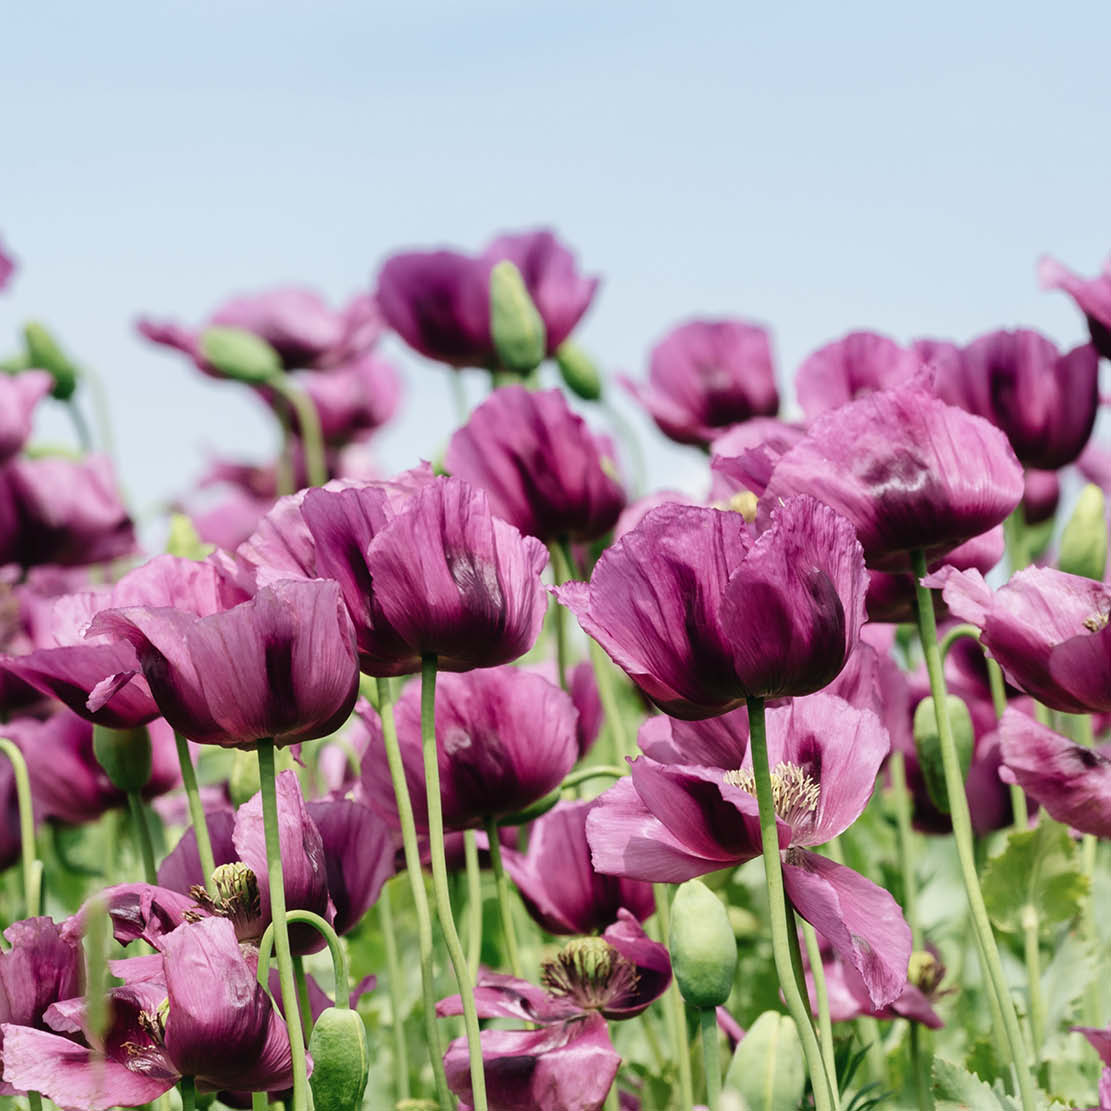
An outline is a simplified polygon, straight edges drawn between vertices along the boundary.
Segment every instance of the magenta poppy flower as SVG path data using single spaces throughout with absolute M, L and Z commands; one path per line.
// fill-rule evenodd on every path
M 1111 258 L 1106 262 L 1100 275 L 1090 279 L 1083 278 L 1056 260 L 1044 255 L 1038 262 L 1038 277 L 1042 289 L 1059 289 L 1067 293 L 1085 316 L 1093 345 L 1104 358 L 1111 357 Z
M 89 456 L 77 461 L 61 457 L 17 458 L 0 467 L 0 565 L 11 563 L 26 567 L 50 563 L 72 566 L 86 566 L 134 553 L 136 545 L 133 522 L 121 502 L 109 459 L 102 456 Z
M 802 440 L 777 460 L 757 513 L 757 527 L 764 528 L 781 500 L 804 492 L 826 503 L 853 523 L 870 569 L 899 570 L 909 566 L 909 552 L 920 548 L 932 560 L 1001 523 L 1021 500 L 1024 491 L 1022 470 L 1005 436 L 989 422 L 943 402 L 916 384 L 875 393 L 817 417 Z
M 712 478 L 710 497 L 713 502 L 728 501 L 735 493 L 747 491 L 759 497 L 763 494 L 777 460 L 806 435 L 805 426 L 770 418 L 755 418 L 717 437 L 710 447 Z
M 255 597 L 228 610 L 203 617 L 172 607 L 132 606 L 98 613 L 89 629 L 94 635 L 112 635 L 131 644 L 156 704 L 173 727 L 197 743 L 249 748 L 262 738 L 272 738 L 278 748 L 335 732 L 348 718 L 359 693 L 353 628 L 342 604 L 338 583 L 320 580 L 286 581 L 262 588 Z M 110 687 L 91 700 L 91 710 L 111 701 L 114 693 Z M 122 686 L 134 676 L 135 671 L 117 677 Z
M 796 375 L 796 390 L 799 402 L 806 416 L 810 419 L 872 393 L 906 384 L 918 373 L 923 364 L 922 354 L 902 347 L 888 337 L 869 331 L 852 332 L 818 349 L 803 362 Z
M 87 589 L 51 600 L 39 646 L 24 655 L 2 657 L 0 668 L 63 703 L 73 712 L 97 724 L 120 729 L 131 728 L 154 720 L 160 715 L 131 644 L 103 635 L 85 635 L 91 622 L 101 610 L 135 606 L 172 607 L 202 616 L 219 612 L 249 597 L 247 592 L 235 586 L 214 564 L 161 555 L 128 573 L 110 588 Z
M 555 790 L 578 758 L 577 714 L 569 695 L 539 675 L 509 666 L 440 676 L 436 688 L 436 725 L 438 758 L 445 829 L 458 830 L 482 825 L 486 818 L 512 815 Z M 420 724 L 421 684 L 417 679 L 406 686 L 396 704 L 397 729 L 417 827 L 424 832 L 427 820 Z M 363 791 L 366 802 L 391 823 L 397 823 L 396 803 L 381 737 L 374 737 L 363 762 Z
M 755 540 L 741 514 L 706 508 L 673 505 L 658 508 L 602 555 L 590 580 L 555 588 L 555 594 L 648 698 L 674 717 L 699 718 L 727 712 L 749 696 L 776 697 L 809 693 L 826 685 L 838 674 L 858 636 L 862 622 L 866 579 L 861 551 L 847 520 L 810 498 L 794 498 L 779 508 L 766 532 Z
M 603 930 L 617 919 L 619 909 L 624 908 L 642 922 L 656 909 L 651 884 L 598 873 L 594 870 L 586 837 L 586 820 L 597 800 L 563 801 L 531 824 L 527 852 L 510 849 L 503 852 L 504 867 L 516 886 L 531 916 L 548 932 L 558 935 L 589 934 Z
M 29 370 L 13 376 L 0 374 L 0 463 L 4 463 L 18 453 L 23 447 L 31 433 L 31 419 L 34 408 L 41 399 L 50 393 L 53 386 L 53 379 L 46 371 Z
M 630 913 L 621 910 L 619 920 L 600 938 L 581 938 L 567 944 L 557 957 L 544 962 L 542 973 L 543 990 L 525 981 L 494 973 L 482 973 L 474 992 L 479 1017 L 516 1018 L 540 1027 L 534 1030 L 485 1030 L 480 1034 L 490 1111 L 511 1111 L 534 1106 L 540 1111 L 600 1111 L 621 1064 L 609 1038 L 605 1019 L 627 1019 L 641 1013 L 667 989 L 671 979 L 670 959 L 664 946 L 650 940 Z M 471 1097 L 466 1038 L 456 1039 L 443 1057 L 449 1086 L 469 1108 Z M 459 995 L 440 1001 L 436 1013 L 442 1017 L 462 1013 Z
M 774 416 L 780 406 L 769 336 L 765 328 L 738 320 L 692 320 L 675 328 L 653 347 L 650 357 L 648 383 L 644 386 L 623 378 L 622 383 L 645 407 L 665 435 L 678 442 L 705 445 L 725 428 L 758 417 Z
M 486 492 L 494 512 L 524 533 L 548 542 L 562 538 L 580 541 L 593 540 L 611 530 L 625 503 L 625 493 L 616 477 L 612 444 L 592 434 L 581 417 L 571 411 L 560 390 L 532 391 L 513 384 L 496 390 L 474 410 L 466 424 L 454 433 L 444 458 L 447 470 Z
M 1031 469 L 1027 468 L 1024 478 L 1025 487 L 1022 505 L 1025 522 L 1029 525 L 1038 524 L 1053 518 L 1057 510 L 1060 497 L 1060 481 L 1056 472 Z
M 1089 833 L 1106 838 L 1111 837 L 1111 758 L 1104 752 L 1076 744 L 1017 710 L 1009 707 L 1000 722 L 999 731 L 1003 769 L 1000 774 L 1007 782 L 1014 782 L 1046 809 L 1053 818 L 1083 833 Z
M 1072 1032 L 1082 1034 L 1097 1053 L 1105 1066 L 1111 1066 L 1111 1029 L 1088 1027 L 1073 1027 Z M 1111 1067 L 1105 1067 L 1101 1074 L 1099 1085 L 1098 1106 L 1090 1111 L 1109 1111 L 1111 1107 Z
M 4 1078 L 19 1089 L 37 1091 L 64 1107 L 103 1111 L 118 1105 L 136 1106 L 153 1101 L 184 1077 L 192 1077 L 201 1091 L 232 1089 L 278 1091 L 291 1084 L 291 1062 L 288 1035 L 264 988 L 257 983 L 255 969 L 241 950 L 230 922 L 211 918 L 182 925 L 162 938 L 159 974 L 111 989 L 110 1002 L 111 1025 L 102 1043 L 94 1043 L 85 1028 L 83 1000 L 74 999 L 53 1005 L 46 1013 L 46 1023 L 59 1033 L 4 1023 Z
M 377 299 L 386 322 L 413 349 L 428 358 L 457 367 L 500 368 L 491 337 L 489 281 L 492 268 L 498 261 L 511 260 L 517 267 L 546 328 L 546 354 L 551 355 L 570 334 L 588 308 L 596 291 L 598 279 L 581 276 L 571 253 L 548 229 L 500 236 L 476 257 L 449 250 L 399 253 L 388 258 L 378 274 Z
M 396 413 L 401 397 L 401 381 L 394 366 L 376 355 L 368 353 L 348 363 L 330 370 L 305 374 L 298 377 L 298 383 L 312 401 L 320 420 L 322 433 L 327 444 L 340 445 L 362 438 L 386 424 Z M 300 431 L 294 414 L 294 430 Z
M 619 516 L 613 530 L 613 542 L 619 540 L 634 529 L 653 510 L 662 506 L 674 504 L 685 505 L 698 505 L 703 503 L 699 500 L 677 490 L 660 490 L 644 496 L 628 504 Z
M 947 567 L 925 579 L 926 585 L 942 589 L 942 595 L 951 612 L 981 629 L 981 641 L 999 664 L 1009 682 L 1051 708 L 1072 713 L 1111 711 L 1111 631 L 1107 630 L 1111 608 L 1111 586 L 1048 568 L 1027 568 L 1017 573 L 999 591 L 992 591 L 977 571 L 960 571 Z
M 374 345 L 382 331 L 381 319 L 372 298 L 362 294 L 356 297 L 342 310 L 333 310 L 313 291 L 298 287 L 283 287 L 262 293 L 233 298 L 215 311 L 204 325 L 194 330 L 173 323 L 141 319 L 136 323 L 139 333 L 152 342 L 178 350 L 190 356 L 205 373 L 213 373 L 200 352 L 200 337 L 209 326 L 238 327 L 259 336 L 275 349 L 287 370 L 303 368 L 324 369 L 344 364 L 366 353 Z
M 1052 471 L 1076 460 L 1090 438 L 1099 403 L 1098 354 L 1089 343 L 1062 354 L 1050 340 L 1033 330 L 994 331 L 973 341 L 961 350 L 959 360 L 951 360 L 942 365 L 934 379 L 934 390 L 941 399 L 987 419 L 1006 434 L 1019 460 L 1026 466 Z
M 823 693 L 767 712 L 768 747 L 786 892 L 794 906 L 863 977 L 875 1005 L 884 1006 L 896 999 L 905 985 L 911 935 L 897 904 L 888 893 L 847 867 L 807 850 L 840 834 L 859 817 L 873 791 L 876 775 L 890 748 L 890 738 L 875 714 Z M 752 859 L 762 854 L 758 807 L 753 785 L 750 753 L 730 767 L 691 763 L 667 764 L 644 755 L 630 762 L 632 775 L 604 793 L 586 823 L 595 868 L 601 872 L 654 882 L 679 882 Z

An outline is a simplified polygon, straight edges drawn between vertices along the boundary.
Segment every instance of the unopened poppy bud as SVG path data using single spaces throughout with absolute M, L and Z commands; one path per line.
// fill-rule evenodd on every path
M 129 729 L 112 729 L 98 724 L 93 727 L 93 743 L 94 755 L 113 785 L 119 789 L 128 793 L 142 790 L 150 779 L 152 767 L 152 751 L 149 733 L 145 724 Z
M 1062 534 L 1058 564 L 1061 571 L 1099 581 L 1103 581 L 1107 555 L 1107 530 L 1105 497 L 1101 489 L 1093 484 L 1088 484 L 1081 492 L 1071 516 Z
M 192 520 L 184 513 L 173 513 L 170 519 L 170 525 L 166 548 L 168 554 L 178 557 L 200 561 L 213 551 L 213 545 L 204 543 L 201 539 Z
M 908 969 L 908 981 L 918 988 L 928 997 L 936 992 L 945 974 L 945 967 L 933 953 L 927 950 L 920 950 L 912 953 L 910 959 Z
M 519 269 L 509 259 L 494 264 L 490 276 L 490 332 L 500 368 L 520 374 L 528 374 L 541 364 L 546 354 L 546 330 L 544 322 L 532 300 Z
M 262 383 L 283 374 L 283 364 L 277 351 L 266 341 L 253 333 L 240 328 L 217 326 L 205 330 L 200 337 L 200 353 L 207 366 L 224 377 L 250 383 Z
M 313 1070 L 310 1081 L 316 1111 L 359 1111 L 369 1076 L 369 1056 L 363 1019 L 354 1010 L 329 1007 L 321 1013 L 313 1028 L 308 1048 L 313 1060 Z
M 934 702 L 932 697 L 925 697 L 918 705 L 914 713 L 913 730 L 919 764 L 927 792 L 934 805 L 945 813 L 950 813 Z M 974 734 L 971 716 L 967 706 L 961 698 L 955 695 L 947 695 L 948 714 L 957 753 L 962 784 L 967 778 L 973 753 Z
M 566 341 L 555 351 L 555 358 L 564 382 L 571 391 L 582 399 L 592 401 L 601 399 L 603 389 L 600 374 L 592 359 L 577 345 L 570 341 Z
M 57 399 L 66 400 L 72 396 L 76 388 L 79 370 L 50 333 L 41 323 L 33 321 L 26 324 L 24 328 L 24 335 L 29 366 L 47 371 L 54 379 L 52 394 Z
M 690 880 L 679 886 L 672 907 L 669 947 L 674 975 L 684 999 L 692 1006 L 700 1008 L 714 1007 L 724 1004 L 732 990 L 738 957 L 736 941 L 725 907 L 706 885 L 698 880 Z

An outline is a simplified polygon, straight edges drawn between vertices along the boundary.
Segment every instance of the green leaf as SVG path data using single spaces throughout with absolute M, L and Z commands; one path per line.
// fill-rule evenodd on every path
M 279 376 L 283 370 L 281 360 L 275 349 L 263 339 L 251 332 L 238 328 L 217 326 L 206 329 L 200 338 L 200 349 L 205 362 L 222 375 L 237 380 L 252 383 L 262 383 Z
M 801 1043 L 795 1024 L 789 1016 L 772 1010 L 760 1015 L 737 1047 L 725 1077 L 724 1088 L 741 1096 L 750 1111 L 795 1111 L 801 1101 L 805 1087 L 806 1069 Z
M 1077 868 L 1075 844 L 1065 826 L 1043 818 L 1034 829 L 1010 832 L 1004 851 L 990 860 L 982 878 L 982 890 L 990 917 L 997 928 L 1012 932 L 1022 931 L 1025 920 L 1035 916 L 1041 930 L 1069 921 L 1079 913 L 1089 888 L 1088 878 Z
M 918 705 L 914 713 L 913 728 L 918 759 L 927 791 L 934 805 L 945 814 L 949 812 L 948 794 L 945 784 L 941 747 L 933 698 L 927 696 Z M 948 714 L 956 748 L 962 783 L 966 780 L 971 762 L 974 740 L 974 733 L 970 713 L 964 701 L 958 696 L 950 694 L 947 698 Z
M 1018 1111 L 1018 1106 L 1011 1097 L 988 1085 L 964 1069 L 941 1058 L 935 1058 L 933 1065 L 933 1089 L 937 1111 Z

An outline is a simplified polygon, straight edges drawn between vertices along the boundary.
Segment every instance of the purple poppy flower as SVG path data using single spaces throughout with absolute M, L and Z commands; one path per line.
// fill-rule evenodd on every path
M 377 299 L 386 321 L 410 347 L 428 358 L 457 367 L 500 368 L 491 337 L 489 281 L 492 268 L 499 261 L 510 260 L 518 267 L 527 289 L 545 325 L 547 355 L 551 355 L 570 334 L 591 303 L 599 280 L 579 275 L 572 253 L 548 230 L 498 236 L 478 257 L 449 250 L 399 253 L 388 258 L 378 274 Z
M 712 483 L 710 497 L 715 502 L 728 501 L 738 493 L 748 491 L 757 497 L 762 496 L 777 460 L 806 435 L 805 426 L 768 418 L 757 418 L 736 427 L 715 439 L 711 446 Z
M 0 291 L 3 291 L 9 284 L 16 269 L 16 264 L 14 259 L 7 251 L 2 242 L 0 242 Z
M 0 467 L 0 565 L 12 563 L 25 567 L 49 563 L 83 567 L 133 553 L 136 546 L 133 524 L 121 502 L 108 458 L 101 456 L 89 456 L 77 461 L 55 456 L 35 459 L 17 458 Z
M 396 414 L 401 394 L 400 379 L 394 365 L 373 354 L 366 354 L 351 362 L 327 371 L 305 374 L 298 377 L 298 383 L 310 398 L 318 414 L 326 444 L 338 445 L 362 438 L 386 424 Z M 296 420 L 293 428 L 299 432 Z
M 338 583 L 320 580 L 286 581 L 262 588 L 255 597 L 228 610 L 201 618 L 177 608 L 136 606 L 99 612 L 90 627 L 92 633 L 118 636 L 132 645 L 155 702 L 174 728 L 198 743 L 249 748 L 262 738 L 272 738 L 279 748 L 336 731 L 349 716 L 359 692 L 353 628 L 342 604 Z M 110 703 L 113 693 L 109 688 L 100 695 L 101 704 Z M 118 678 L 128 681 L 134 672 Z
M 543 967 L 544 990 L 525 981 L 493 973 L 482 973 L 474 992 L 479 1017 L 517 1018 L 540 1026 L 536 1031 L 484 1030 L 481 1039 L 490 1111 L 514 1111 L 524 1106 L 535 1106 L 541 1111 L 599 1111 L 616 1077 L 620 1061 L 610 1042 L 605 1019 L 628 1019 L 642 1012 L 665 991 L 672 977 L 667 949 L 647 937 L 632 915 L 622 909 L 619 919 L 601 938 L 582 938 L 571 942 Z M 467 1107 L 471 1098 L 466 1039 L 460 1037 L 447 1048 L 444 1060 L 449 1085 Z M 437 1015 L 459 1015 L 462 1009 L 459 995 L 439 1002 Z
M 621 539 L 639 525 L 644 518 L 653 510 L 662 506 L 674 504 L 685 505 L 695 505 L 702 504 L 699 500 L 679 491 L 673 490 L 661 490 L 642 497 L 628 504 L 619 516 L 613 530 L 613 543 Z
M 1025 487 L 1022 505 L 1025 520 L 1028 525 L 1038 524 L 1053 518 L 1057 511 L 1060 495 L 1060 481 L 1056 472 L 1031 469 L 1027 469 L 1024 477 Z
M 604 714 L 594 669 L 589 660 L 582 660 L 567 672 L 567 691 L 578 714 L 576 733 L 579 758 L 585 756 L 592 748 L 600 734 L 604 718 Z M 528 665 L 527 669 L 541 675 L 551 683 L 558 684 L 558 671 L 555 661 L 549 659 L 536 664 Z
M 222 611 L 249 596 L 225 577 L 214 564 L 161 555 L 123 576 L 112 588 L 87 589 L 51 600 L 47 628 L 35 650 L 20 656 L 6 656 L 0 662 L 3 670 L 66 704 L 73 712 L 97 724 L 123 729 L 153 721 L 159 714 L 131 644 L 104 636 L 85 636 L 89 625 L 100 610 L 134 606 L 159 607 L 171 606 L 202 616 Z M 110 690 L 110 703 L 101 696 Z
M 643 386 L 624 378 L 621 383 L 643 404 L 665 435 L 680 443 L 706 445 L 727 427 L 758 417 L 774 416 L 780 406 L 769 336 L 764 328 L 741 320 L 726 320 L 692 320 L 675 328 L 653 347 L 650 357 L 648 384 Z
M 1097 1053 L 1105 1066 L 1111 1066 L 1111 1029 L 1105 1029 L 1090 1027 L 1073 1027 L 1072 1032 L 1082 1034 Z M 1106 1067 L 1101 1073 L 1098 1096 L 1099 1100 L 1098 1106 L 1090 1111 L 1109 1111 L 1111 1107 L 1111 1067 Z
M 1106 753 L 1074 743 L 1014 708 L 1009 708 L 1001 719 L 999 729 L 1003 769 L 1000 774 L 1008 782 L 1014 782 L 1046 809 L 1053 818 L 1083 833 L 1090 833 L 1102 837 L 1111 837 L 1111 760 Z
M 1033 330 L 995 331 L 973 341 L 961 350 L 959 361 L 950 360 L 940 368 L 934 379 L 934 391 L 941 399 L 987 419 L 1006 434 L 1019 460 L 1026 466 L 1052 471 L 1076 460 L 1090 438 L 1099 403 L 1098 356 L 1091 344 L 1082 345 L 1062 355 L 1050 340 Z
M 240 948 L 231 923 L 215 918 L 184 924 L 162 938 L 161 975 L 122 985 L 110 991 L 111 1025 L 102 1043 L 93 1045 L 84 1024 L 83 1001 L 75 999 L 48 1009 L 45 1019 L 59 1034 L 8 1024 L 3 1025 L 5 1051 L 4 1078 L 22 1090 L 36 1090 L 63 1107 L 103 1111 L 118 1105 L 135 1106 L 153 1101 L 185 1076 L 194 1078 L 200 1091 L 232 1089 L 279 1091 L 291 1084 L 291 1063 L 288 1036 L 264 988 L 257 983 L 255 969 Z
M 527 851 L 523 853 L 511 849 L 503 852 L 505 868 L 519 891 L 531 916 L 548 932 L 559 935 L 588 934 L 602 930 L 616 920 L 619 908 L 625 908 L 642 922 L 653 913 L 655 906 L 651 884 L 600 874 L 594 870 L 586 837 L 586 818 L 596 804 L 596 800 L 562 802 L 531 825 Z
M 1074 301 L 1086 318 L 1092 342 L 1099 354 L 1106 358 L 1111 357 L 1111 258 L 1106 262 L 1100 275 L 1091 279 L 1086 279 L 1071 271 L 1055 259 L 1043 255 L 1038 264 L 1038 277 L 1042 289 L 1059 289 L 1067 293 Z
M 855 709 L 841 699 L 823 693 L 767 712 L 768 746 L 785 886 L 793 905 L 863 977 L 875 1006 L 890 1004 L 904 989 L 911 934 L 894 899 L 885 891 L 847 867 L 807 850 L 840 834 L 861 814 L 874 788 L 877 773 L 891 746 L 888 734 L 872 711 Z M 646 756 L 630 761 L 631 775 L 603 794 L 587 821 L 587 834 L 597 871 L 655 882 L 678 882 L 750 860 L 762 853 L 758 808 L 753 786 L 750 753 L 731 767 L 663 763 Z
M 650 512 L 639 526 L 602 554 L 589 583 L 569 583 L 553 591 L 648 698 L 674 717 L 699 718 L 727 712 L 749 696 L 776 697 L 809 693 L 826 685 L 840 672 L 862 626 L 866 577 L 860 550 L 848 521 L 810 498 L 794 498 L 779 508 L 766 532 L 755 541 L 741 514 L 700 507 L 664 506 Z
M 873 332 L 860 331 L 851 333 L 818 349 L 803 362 L 796 375 L 796 389 L 799 402 L 806 416 L 810 419 L 872 393 L 906 384 L 920 371 L 923 361 L 922 356 L 916 351 L 905 349 L 887 337 Z
M 37 917 L 15 922 L 3 932 L 11 948 L 0 953 L 0 1024 L 45 1030 L 44 1014 L 53 1003 L 73 997 L 82 990 L 83 966 L 80 947 L 75 940 L 65 938 L 57 925 L 49 917 Z M 0 1094 L 10 1095 L 21 1090 L 4 1081 L 0 1086 Z M 3 1062 L 3 1040 L 0 1036 L 0 1066 Z
M 447 470 L 487 493 L 493 511 L 524 533 L 546 542 L 562 538 L 584 541 L 594 540 L 612 529 L 625 503 L 625 493 L 616 478 L 612 444 L 592 434 L 581 417 L 571 411 L 560 390 L 534 392 L 516 384 L 497 389 L 474 410 L 466 424 L 454 433 L 444 458 Z
M 482 825 L 485 819 L 515 814 L 555 789 L 577 760 L 576 712 L 570 696 L 539 675 L 509 666 L 438 677 L 436 693 L 437 746 L 445 829 L 458 830 Z M 415 680 L 405 687 L 396 705 L 397 731 L 418 830 L 425 831 L 427 819 L 420 727 L 421 683 Z M 391 823 L 397 823 L 396 802 L 381 740 L 376 736 L 364 759 L 362 784 L 365 801 Z
M 909 552 L 921 548 L 931 560 L 1001 523 L 1021 500 L 1024 491 L 1022 471 L 1005 436 L 987 421 L 940 401 L 917 384 L 879 392 L 817 417 L 802 440 L 777 461 L 760 504 L 756 524 L 763 529 L 781 500 L 802 492 L 813 495 L 852 521 L 870 569 L 901 570 L 909 565 Z
M 38 402 L 50 392 L 53 386 L 53 378 L 46 371 L 30 370 L 13 376 L 0 375 L 0 463 L 4 463 L 20 451 L 30 435 L 32 413 Z
M 940 589 L 951 612 L 981 629 L 981 641 L 999 664 L 1009 682 L 1054 709 L 1074 713 L 1111 711 L 1111 630 L 1107 629 L 1111 607 L 1111 586 L 1048 568 L 1027 568 L 1015 574 L 1008 583 L 994 593 L 976 570 L 960 571 L 947 567 L 923 580 L 926 585 Z

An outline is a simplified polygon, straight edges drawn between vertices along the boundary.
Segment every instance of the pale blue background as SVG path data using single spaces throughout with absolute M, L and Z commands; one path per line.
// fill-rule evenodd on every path
M 261 457 L 273 446 L 273 432 L 256 403 L 138 341 L 129 325 L 140 310 L 196 321 L 229 293 L 296 279 L 340 300 L 365 285 L 391 248 L 444 242 L 476 247 L 499 230 L 551 222 L 606 283 L 580 336 L 608 367 L 642 374 L 647 347 L 674 322 L 693 313 L 738 313 L 770 324 L 785 376 L 817 345 L 853 327 L 964 338 L 997 326 L 1033 324 L 1065 343 L 1081 339 L 1082 324 L 1066 298 L 1037 291 L 1033 263 L 1044 249 L 1089 272 L 1111 246 L 1107 76 L 1111 6 L 1094 2 L 1036 5 L 942 2 L 911 12 L 902 4 L 429 3 L 10 3 L 4 10 L 0 67 L 0 233 L 23 263 L 14 291 L 0 298 L 0 354 L 26 317 L 41 316 L 108 379 L 128 487 L 141 510 L 183 488 L 201 469 L 206 444 Z M 395 348 L 410 371 L 404 416 L 381 440 L 383 463 L 397 468 L 438 450 L 452 413 L 442 373 Z M 699 457 L 653 438 L 651 473 L 656 483 L 699 485 Z

